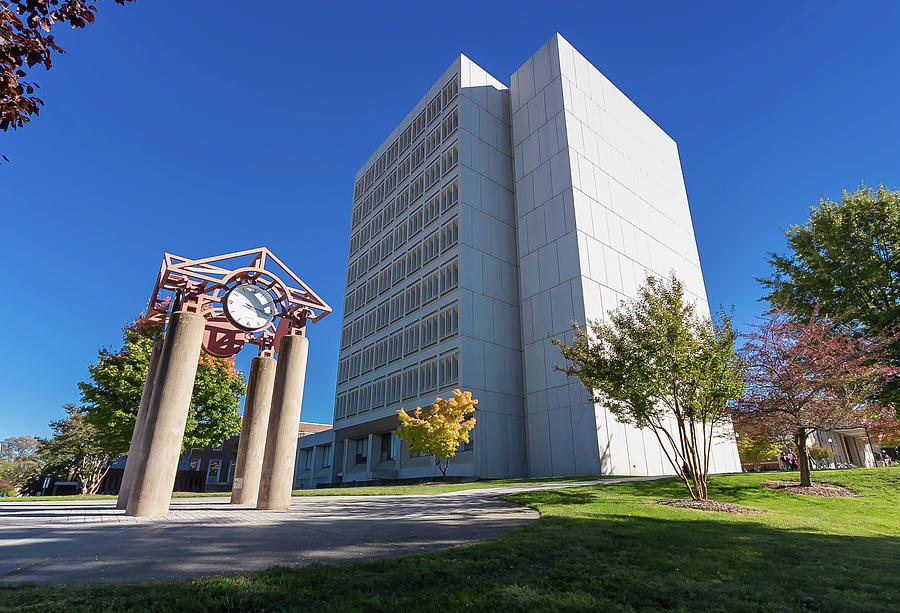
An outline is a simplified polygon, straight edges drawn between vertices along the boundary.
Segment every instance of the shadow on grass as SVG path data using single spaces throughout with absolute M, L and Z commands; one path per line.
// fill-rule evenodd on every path
M 77 586 L 0 588 L 0 607 L 17 610 L 68 611 L 81 607 L 110 611 L 249 610 L 376 611 L 419 611 L 472 609 L 497 611 L 584 610 L 635 611 L 677 610 L 686 611 L 897 611 L 900 591 L 900 539 L 894 536 L 854 537 L 787 531 L 755 522 L 730 522 L 714 519 L 657 519 L 620 513 L 593 518 L 544 517 L 540 521 L 492 540 L 435 553 L 374 561 L 309 566 L 301 569 L 275 568 L 258 574 L 191 581 L 147 584 L 90 584 Z M 583 497 L 579 492 L 552 492 L 561 501 Z

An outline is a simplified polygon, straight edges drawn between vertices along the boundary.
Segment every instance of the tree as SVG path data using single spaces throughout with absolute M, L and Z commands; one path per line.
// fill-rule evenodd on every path
M 22 127 L 29 121 L 31 115 L 38 115 L 44 101 L 33 94 L 38 86 L 34 81 L 21 80 L 28 76 L 27 70 L 41 64 L 47 70 L 51 69 L 53 52 L 66 53 L 56 43 L 50 31 L 53 24 L 64 23 L 74 28 L 83 28 L 94 22 L 96 7 L 91 3 L 78 0 L 0 0 L 0 130 L 5 131 Z M 123 5 L 131 0 L 113 0 L 118 4 Z
M 753 422 L 757 427 L 775 437 L 790 437 L 798 453 L 801 485 L 811 486 L 807 446 L 808 435 L 817 429 L 825 430 L 863 425 L 869 417 L 883 410 L 873 399 L 887 380 L 899 373 L 900 369 L 884 365 L 881 361 L 886 347 L 894 339 L 853 334 L 843 322 L 820 314 L 816 308 L 805 324 L 797 323 L 795 313 L 779 308 L 771 310 L 747 337 L 748 341 L 740 351 L 747 366 L 747 392 L 735 409 L 739 419 Z
M 106 451 L 99 443 L 97 430 L 88 420 L 84 409 L 68 404 L 65 408 L 68 418 L 49 423 L 54 435 L 49 439 L 41 440 L 39 444 L 39 453 L 44 463 L 46 474 L 65 474 L 68 481 L 80 481 L 82 485 L 81 495 L 96 493 L 110 466 L 117 456 Z
M 833 457 L 833 453 L 831 449 L 815 444 L 808 447 L 807 451 L 809 458 L 818 464 L 825 463 Z
M 777 457 L 780 451 L 779 447 L 775 441 L 769 438 L 763 437 L 758 437 L 742 434 L 737 438 L 737 445 L 740 461 L 752 464 L 755 470 L 759 471 L 761 462 L 772 460 Z
M 430 454 L 445 480 L 450 460 L 455 454 L 459 445 L 470 441 L 469 433 L 475 425 L 476 420 L 473 414 L 479 401 L 472 398 L 471 392 L 454 389 L 452 398 L 444 399 L 438 397 L 432 405 L 426 409 L 417 407 L 410 416 L 404 409 L 398 410 L 399 428 L 394 432 L 400 439 L 405 440 L 411 454 Z
M 863 184 L 853 192 L 843 191 L 840 203 L 822 199 L 818 206 L 811 208 L 809 220 L 803 225 L 793 225 L 786 232 L 791 253 L 787 255 L 770 255 L 769 262 L 775 270 L 769 278 L 759 280 L 768 291 L 767 299 L 773 304 L 789 307 L 800 322 L 806 322 L 815 310 L 834 315 L 845 314 L 842 324 L 855 336 L 890 333 L 890 328 L 900 320 L 900 190 L 889 190 L 880 185 L 875 190 Z M 900 379 L 883 386 L 883 402 L 900 406 Z M 900 337 L 895 337 L 887 348 L 886 358 L 895 366 L 900 366 Z
M 22 436 L 18 437 L 10 437 L 0 441 L 0 493 L 14 493 L 25 485 L 31 478 L 39 473 L 39 466 L 37 454 L 38 440 L 29 436 Z
M 557 339 L 552 340 L 569 364 L 565 367 L 555 366 L 568 376 L 576 376 L 591 394 L 590 401 L 605 405 L 619 421 L 642 429 L 647 428 L 655 435 L 665 456 L 693 499 L 706 499 L 709 459 L 714 437 L 727 424 L 730 431 L 728 404 L 743 394 L 743 369 L 734 352 L 735 337 L 729 316 L 722 314 L 715 320 L 697 315 L 695 306 L 685 300 L 683 285 L 672 272 L 666 279 L 649 276 L 639 289 L 637 299 L 608 314 L 608 321 L 588 321 L 588 331 L 573 323 L 575 335 L 571 346 Z
M 154 342 L 161 334 L 161 326 L 149 324 L 140 317 L 124 329 L 123 346 L 118 352 L 99 349 L 97 363 L 88 366 L 91 381 L 78 384 L 88 421 L 95 427 L 98 444 L 106 451 L 115 455 L 124 455 L 128 451 Z M 214 358 L 202 352 L 199 361 L 182 448 L 203 447 L 218 443 L 239 432 L 239 400 L 246 390 L 243 374 L 235 368 L 233 358 Z

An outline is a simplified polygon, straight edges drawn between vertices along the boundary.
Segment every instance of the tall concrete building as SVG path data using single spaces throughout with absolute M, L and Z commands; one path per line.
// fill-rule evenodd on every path
M 586 389 L 553 368 L 561 358 L 549 337 L 571 338 L 570 322 L 602 318 L 622 300 L 631 299 L 647 274 L 664 275 L 674 269 L 701 310 L 709 311 L 676 143 L 557 33 L 512 75 L 509 88 L 464 56 L 458 57 L 356 174 L 333 432 L 307 438 L 298 467 L 298 484 L 428 476 L 434 471 L 430 458 L 412 456 L 389 434 L 396 426 L 396 409 L 427 405 L 457 387 L 471 391 L 480 400 L 473 440 L 451 463 L 451 474 L 482 477 L 611 474 L 664 474 L 670 471 L 653 435 L 619 423 L 602 406 L 589 403 Z M 724 439 L 714 447 L 711 470 L 717 472 L 741 470 L 734 442 Z M 328 467 L 312 461 L 327 456 Z

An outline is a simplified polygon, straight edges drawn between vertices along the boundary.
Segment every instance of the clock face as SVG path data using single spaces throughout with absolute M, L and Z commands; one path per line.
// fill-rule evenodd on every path
M 253 331 L 261 329 L 271 323 L 276 313 L 275 303 L 269 292 L 255 285 L 249 284 L 243 284 L 235 287 L 229 291 L 224 300 L 224 311 L 229 320 L 236 326 L 247 331 Z

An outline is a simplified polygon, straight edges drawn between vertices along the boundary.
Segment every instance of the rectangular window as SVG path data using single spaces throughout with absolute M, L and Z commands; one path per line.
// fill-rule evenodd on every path
M 221 468 L 221 460 L 215 459 L 211 459 L 209 463 L 207 472 L 206 483 L 214 483 L 219 481 L 219 476 Z
M 458 144 L 455 143 L 443 152 L 441 159 L 441 175 L 444 176 L 457 165 L 459 156 L 458 149 Z
M 424 182 L 423 186 L 424 190 L 428 190 L 440 180 L 441 172 L 441 159 L 436 159 L 433 163 L 429 164 L 424 173 Z
M 425 276 L 422 282 L 422 304 L 426 304 L 437 297 L 440 292 L 440 271 L 437 270 Z
M 393 231 L 394 240 L 394 244 L 395 248 L 399 249 L 405 242 L 407 238 L 407 225 L 405 222 L 401 222 Z
M 443 293 L 455 289 L 458 285 L 458 261 L 455 259 L 443 265 L 441 269 L 441 284 L 440 291 Z
M 415 283 L 414 285 L 407 287 L 405 295 L 406 307 L 406 312 L 410 313 L 419 308 L 421 301 L 421 288 L 419 283 Z
M 349 357 L 349 376 L 351 379 L 356 377 L 360 375 L 361 352 L 358 351 Z
M 423 206 L 423 225 L 427 226 L 439 216 L 440 212 L 440 195 L 436 193 L 436 195 L 428 199 Z
M 390 335 L 389 340 L 389 361 L 393 361 L 402 357 L 403 353 L 402 340 L 402 332 L 398 331 Z
M 325 468 L 331 467 L 332 463 L 332 445 L 329 444 L 321 447 L 322 467 Z
M 358 411 L 359 389 L 354 389 L 348 393 L 347 399 L 346 416 L 356 415 Z
M 420 207 L 412 213 L 411 213 L 407 221 L 408 237 L 411 238 L 415 236 L 415 234 L 421 230 L 423 226 L 423 208 Z
M 313 453 L 312 449 L 308 449 L 304 450 L 305 457 L 304 462 L 305 470 L 307 471 L 311 470 L 312 466 L 312 459 Z
M 459 90 L 459 85 L 458 76 L 454 75 L 442 89 L 442 98 L 443 106 L 446 107 L 449 102 L 455 98 Z
M 371 371 L 373 367 L 373 358 L 374 350 L 373 346 L 368 346 L 362 350 L 360 358 L 360 367 L 361 373 L 365 373 Z
M 387 376 L 386 387 L 386 402 L 388 405 L 400 402 L 401 398 L 401 388 L 402 372 L 397 372 Z
M 425 150 L 426 156 L 429 156 L 440 147 L 441 139 L 441 133 L 440 128 L 436 128 L 431 132 L 430 132 L 426 140 L 426 146 Z
M 442 213 L 447 211 L 458 203 L 458 179 L 455 178 L 441 189 L 441 211 Z
M 371 405 L 373 409 L 379 409 L 384 406 L 385 398 L 385 378 L 380 378 L 372 384 L 372 394 Z
M 383 259 L 387 259 L 389 255 L 393 252 L 393 233 L 388 233 L 381 241 L 381 255 Z
M 429 102 L 426 108 L 426 120 L 429 124 L 433 121 L 439 116 L 442 106 L 441 94 L 438 94 Z
M 368 412 L 371 406 L 371 385 L 365 385 L 361 387 L 360 386 L 359 395 L 358 412 L 362 413 L 364 412 Z
M 390 321 L 390 305 L 389 301 L 385 301 L 378 305 L 376 323 L 379 330 L 387 326 Z
M 403 371 L 403 398 L 408 399 L 416 397 L 418 394 L 418 375 L 419 371 L 417 366 L 412 366 Z
M 404 350 L 407 355 L 419 349 L 419 323 L 415 323 L 406 327 L 404 331 Z
M 450 134 L 451 134 L 458 128 L 458 108 L 455 108 L 448 113 L 442 122 L 441 130 L 442 132 L 442 140 L 446 140 Z
M 341 349 L 344 349 L 350 346 L 352 338 L 352 329 L 349 323 L 343 327 L 341 334 Z
M 363 317 L 357 319 L 353 322 L 352 335 L 352 343 L 355 343 L 362 339 L 363 333 Z
M 424 317 L 420 323 L 421 333 L 421 345 L 423 348 L 437 342 L 439 338 L 439 313 L 434 313 L 425 317 Z
M 383 462 L 395 460 L 397 451 L 397 439 L 396 435 L 388 433 L 389 434 L 382 434 L 380 444 L 380 460 Z
M 384 338 L 375 343 L 374 348 L 374 367 L 376 370 L 387 363 L 388 347 L 388 338 Z
M 412 170 L 414 170 L 418 167 L 424 162 L 426 155 L 426 145 L 423 140 L 418 146 L 414 147 L 410 155 L 410 165 Z
M 364 464 L 367 462 L 368 448 L 368 438 L 355 439 L 355 446 L 356 450 L 355 455 L 355 465 Z
M 429 392 L 433 392 L 437 390 L 437 379 L 438 367 L 437 360 L 432 360 L 421 365 L 420 368 L 419 380 L 420 386 L 420 395 Z
M 458 219 L 454 218 L 454 219 L 446 223 L 441 227 L 440 248 L 442 252 L 454 246 L 458 243 Z
M 402 281 L 405 276 L 406 272 L 406 256 L 401 256 L 394 261 L 392 265 L 392 271 L 393 283 L 397 284 Z
M 436 229 L 423 239 L 422 248 L 422 255 L 423 263 L 427 263 L 437 257 L 440 251 L 440 232 Z
M 439 361 L 440 365 L 440 370 L 439 374 L 440 380 L 440 388 L 446 388 L 458 384 L 459 370 L 459 357 L 458 352 L 441 357 Z
M 420 268 L 422 265 L 422 244 L 417 244 L 409 248 L 406 255 L 406 262 L 407 274 L 410 275 Z
M 404 296 L 403 292 L 395 294 L 391 299 L 390 304 L 390 317 L 391 321 L 395 321 L 403 317 L 405 313 L 404 306 Z
M 442 309 L 440 313 L 439 331 L 441 339 L 445 339 L 457 333 L 459 320 L 458 313 L 458 305 L 454 303 Z
M 390 265 L 380 271 L 379 277 L 378 290 L 380 294 L 384 293 L 390 290 L 392 283 L 392 269 Z
M 366 288 L 366 295 L 368 300 L 372 301 L 377 297 L 378 293 L 378 277 L 374 275 L 367 281 Z
M 370 249 L 368 253 L 369 258 L 368 267 L 369 270 L 375 268 L 380 261 L 380 244 L 376 242 Z
M 374 333 L 376 328 L 376 309 L 371 309 L 363 318 L 363 330 L 364 336 L 368 336 Z
M 413 141 L 424 132 L 426 125 L 426 112 L 427 111 L 423 110 L 412 123 L 412 133 L 411 137 Z

